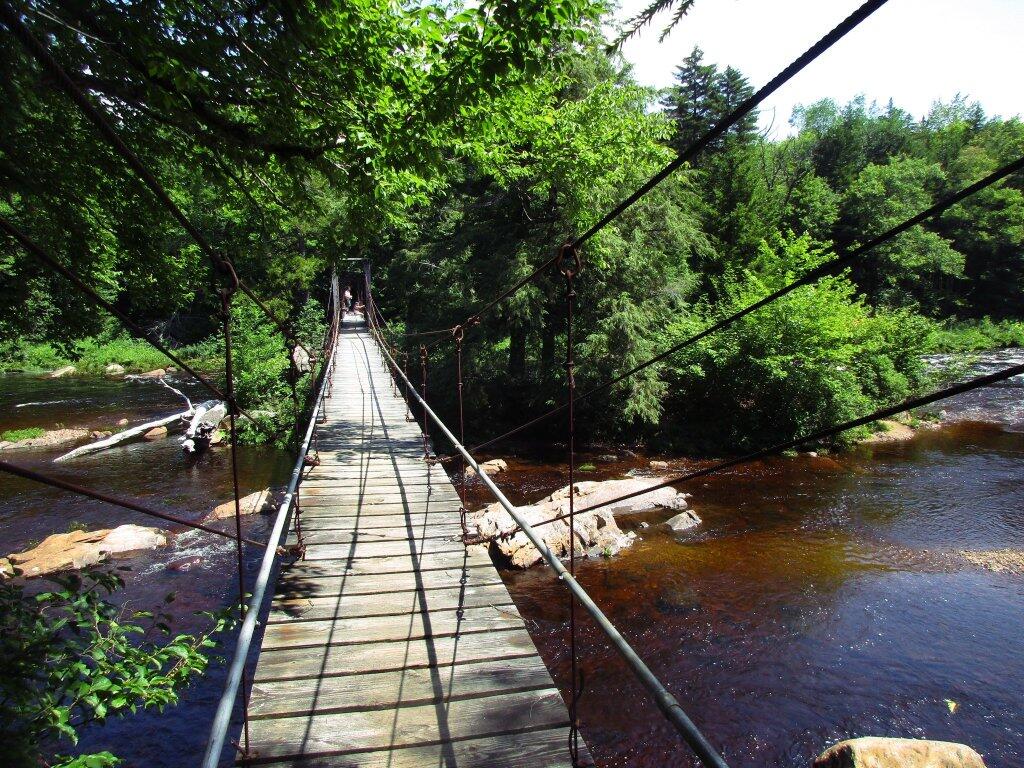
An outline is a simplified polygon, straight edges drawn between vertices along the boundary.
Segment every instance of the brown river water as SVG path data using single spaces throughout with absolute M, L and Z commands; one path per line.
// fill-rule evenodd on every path
M 910 442 L 865 446 L 839 456 L 779 458 L 697 481 L 688 491 L 703 524 L 676 538 L 658 525 L 670 515 L 654 511 L 619 521 L 640 534 L 637 543 L 614 558 L 583 561 L 578 567 L 579 580 L 732 766 L 807 766 L 826 745 L 855 735 L 886 735 L 962 741 L 982 752 L 989 766 L 1024 766 L 1024 577 L 970 565 L 956 551 L 1024 548 L 1024 382 L 1013 381 L 946 404 L 946 426 L 922 431 Z M 600 766 L 696 766 L 696 762 L 592 623 L 580 622 L 581 656 L 586 681 L 580 707 L 583 734 Z M 129 446 L 55 466 L 52 451 L 17 452 L 7 458 L 196 519 L 230 495 L 228 456 L 223 450 L 189 461 L 173 439 Z M 108 426 L 123 416 L 136 421 L 178 407 L 176 396 L 151 384 L 0 377 L 0 430 L 20 426 Z M 138 609 L 152 607 L 173 590 L 182 630 L 197 626 L 190 612 L 226 604 L 235 596 L 232 543 L 182 530 L 170 548 L 132 559 L 124 598 Z M 223 663 L 186 691 L 181 705 L 162 714 L 145 714 L 86 732 L 83 748 L 112 750 L 132 766 L 175 767 L 196 765 L 223 682 Z M 91 501 L 0 475 L 0 550 L 13 551 L 77 521 L 92 527 L 147 521 Z M 568 677 L 567 597 L 546 567 L 502 574 L 562 692 Z M 566 484 L 564 456 L 510 458 L 510 470 L 495 478 L 514 502 L 530 501 Z M 244 492 L 284 479 L 292 459 L 283 451 L 244 447 L 239 454 Z M 598 468 L 581 480 L 649 473 L 648 458 L 604 448 L 588 457 Z M 1019 350 L 985 356 L 982 369 L 1024 358 Z M 250 520 L 246 532 L 258 539 L 267 536 L 266 520 Z M 478 483 L 470 488 L 475 503 L 491 501 Z M 696 461 L 670 460 L 672 470 L 695 467 Z M 617 462 L 599 463 L 597 455 L 617 452 Z

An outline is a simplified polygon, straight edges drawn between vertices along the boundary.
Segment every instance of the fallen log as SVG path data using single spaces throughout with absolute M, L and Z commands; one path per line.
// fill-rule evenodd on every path
M 165 427 L 179 421 L 186 421 L 192 418 L 192 423 L 196 424 L 195 415 L 201 410 L 205 414 L 219 404 L 223 405 L 221 401 L 213 400 L 202 403 L 196 408 L 184 393 L 166 383 L 163 379 L 159 379 L 160 384 L 182 397 L 188 406 L 184 412 L 174 414 L 121 431 L 101 440 L 79 447 L 54 459 L 55 463 L 104 450 L 124 443 L 145 435 L 150 430 L 161 427 Z
M 143 435 L 150 430 L 154 428 L 168 425 L 191 416 L 191 411 L 185 411 L 139 425 L 115 434 L 110 437 L 79 447 L 54 459 L 54 462 L 59 462 L 96 452 L 127 442 Z

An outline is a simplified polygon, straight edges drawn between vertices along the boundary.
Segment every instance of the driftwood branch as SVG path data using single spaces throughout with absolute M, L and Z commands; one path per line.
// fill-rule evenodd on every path
M 185 449 L 190 452 L 195 451 L 195 440 L 207 440 L 226 413 L 226 406 L 222 401 L 210 400 L 195 406 L 183 392 L 171 386 L 161 377 L 157 381 L 163 386 L 181 396 L 187 405 L 187 410 L 174 414 L 127 429 L 111 436 L 75 449 L 54 459 L 58 462 L 104 450 L 136 439 L 154 428 L 167 426 L 177 422 L 190 422 L 182 442 Z
M 191 416 L 191 411 L 185 411 L 139 425 L 115 434 L 110 437 L 77 448 L 54 459 L 56 463 L 80 456 L 100 451 L 131 440 L 144 434 L 154 428 L 168 425 L 174 422 Z

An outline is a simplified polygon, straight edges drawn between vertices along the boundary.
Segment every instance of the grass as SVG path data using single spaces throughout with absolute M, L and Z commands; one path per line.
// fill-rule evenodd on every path
M 37 427 L 26 428 L 10 430 L 0 433 L 0 440 L 15 442 L 40 437 L 45 434 L 45 430 Z
M 929 335 L 928 346 L 931 352 L 961 352 L 980 351 L 1018 346 L 1024 346 L 1024 321 L 1016 320 L 993 321 L 989 317 L 974 321 L 946 321 L 937 323 Z
M 174 365 L 171 361 L 145 341 L 123 336 L 110 339 L 88 338 L 75 342 L 63 350 L 49 343 L 22 342 L 0 347 L 0 372 L 13 371 L 40 372 L 50 371 L 69 365 L 74 365 L 78 373 L 102 375 L 109 364 L 114 363 L 122 366 L 127 373 L 140 373 Z M 176 354 L 190 365 L 201 370 L 220 370 L 223 347 L 216 338 L 178 349 Z

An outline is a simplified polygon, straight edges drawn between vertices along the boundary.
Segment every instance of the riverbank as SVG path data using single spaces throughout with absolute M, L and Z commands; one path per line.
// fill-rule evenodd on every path
M 106 374 L 110 365 L 120 366 L 125 373 L 141 373 L 166 367 L 169 362 L 168 358 L 146 342 L 129 337 L 119 336 L 114 338 L 103 339 L 96 337 L 79 340 L 62 347 L 49 343 L 19 343 L 0 348 L 0 373 L 24 373 L 42 375 L 73 365 L 75 375 L 101 376 Z M 180 347 L 175 351 L 189 365 L 200 370 L 219 370 L 220 366 L 216 353 L 216 344 L 213 340 Z

